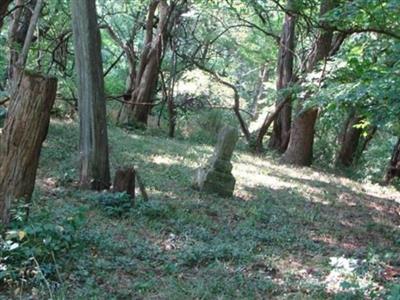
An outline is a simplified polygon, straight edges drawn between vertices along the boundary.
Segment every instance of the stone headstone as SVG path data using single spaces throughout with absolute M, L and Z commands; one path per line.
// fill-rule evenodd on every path
M 236 129 L 230 126 L 224 126 L 220 131 L 218 135 L 217 144 L 215 148 L 213 156 L 211 157 L 206 166 L 197 170 L 193 184 L 195 189 L 210 193 L 215 193 L 223 197 L 232 197 L 236 181 L 232 174 L 232 167 L 231 160 L 238 138 L 238 133 Z

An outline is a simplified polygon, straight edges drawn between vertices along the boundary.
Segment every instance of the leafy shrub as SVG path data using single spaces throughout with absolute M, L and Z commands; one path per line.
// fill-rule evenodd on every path
M 90 200 L 94 201 L 98 205 L 99 205 L 106 214 L 111 217 L 120 217 L 130 211 L 132 206 L 132 202 L 131 198 L 128 194 L 124 193 L 111 193 L 105 192 L 101 193 L 95 194 L 90 197 Z
M 163 219 L 174 218 L 175 214 L 175 208 L 168 203 L 155 200 L 154 201 L 148 202 L 142 202 L 138 203 L 137 212 L 137 213 L 146 217 L 151 220 L 158 220 Z
M 66 260 L 74 254 L 74 250 L 78 250 L 82 246 L 78 232 L 85 220 L 84 211 L 80 209 L 76 209 L 69 211 L 67 217 L 52 219 L 52 213 L 49 209 L 43 208 L 40 213 L 31 217 L 29 221 L 25 222 L 20 218 L 25 208 L 23 206 L 19 206 L 16 217 L 11 224 L 9 230 L 3 232 L 0 236 L 0 284 L 12 284 L 21 280 L 32 282 L 47 278 L 53 278 L 57 273 L 57 268 L 58 260 Z

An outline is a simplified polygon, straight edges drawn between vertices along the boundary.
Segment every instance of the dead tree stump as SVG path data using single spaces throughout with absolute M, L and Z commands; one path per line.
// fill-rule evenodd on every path
M 114 178 L 113 187 L 113 192 L 125 192 L 132 197 L 132 202 L 135 198 L 135 169 L 132 167 L 124 167 L 126 168 L 121 168 L 117 170 Z
M 37 169 L 42 145 L 47 135 L 50 119 L 50 113 L 55 100 L 57 89 L 57 79 L 35 74 L 24 72 L 17 92 L 14 98 L 11 99 L 8 116 L 5 122 L 5 126 L 0 137 L 0 217 L 3 224 L 7 225 L 9 221 L 10 217 L 9 213 L 12 201 L 22 198 L 29 201 L 33 193 Z

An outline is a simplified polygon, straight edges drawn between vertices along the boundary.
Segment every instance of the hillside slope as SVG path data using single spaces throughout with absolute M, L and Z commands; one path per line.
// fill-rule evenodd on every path
M 80 191 L 75 184 L 78 159 L 77 142 L 77 125 L 70 123 L 53 121 L 43 150 L 32 213 L 33 217 L 45 210 L 50 212 L 56 221 L 68 217 L 72 210 L 84 208 L 84 223 L 79 230 L 80 248 L 55 259 L 58 267 L 57 277 L 39 281 L 34 290 L 26 289 L 26 293 L 47 294 L 50 287 L 56 297 L 71 299 L 94 297 L 101 299 L 109 298 L 192 299 L 224 299 L 307 298 L 318 299 L 353 296 L 357 299 L 395 293 L 399 283 L 400 265 L 400 193 L 380 186 L 359 183 L 311 168 L 297 169 L 277 164 L 267 157 L 255 157 L 238 149 L 234 156 L 234 172 L 237 182 L 234 198 L 226 199 L 201 194 L 191 189 L 191 177 L 195 169 L 205 161 L 212 152 L 212 147 L 158 137 L 129 133 L 117 128 L 109 129 L 112 167 L 135 164 L 143 178 L 150 196 L 150 201 L 146 203 L 139 198 L 131 211 L 114 214 L 101 205 L 99 200 L 112 196 Z

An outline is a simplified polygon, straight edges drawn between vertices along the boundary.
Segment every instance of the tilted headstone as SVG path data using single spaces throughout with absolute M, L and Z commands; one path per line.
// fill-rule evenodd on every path
M 198 169 L 193 182 L 194 188 L 198 189 L 198 190 L 210 193 L 215 193 L 224 197 L 232 197 L 236 181 L 231 172 L 232 170 L 231 158 L 238 139 L 238 133 L 235 128 L 228 126 L 224 126 L 220 131 L 218 135 L 218 140 L 213 155 L 205 167 Z

